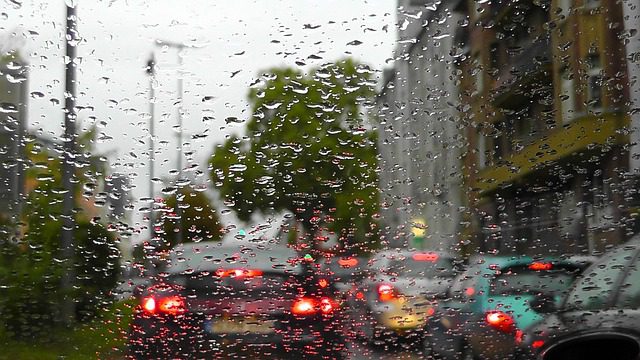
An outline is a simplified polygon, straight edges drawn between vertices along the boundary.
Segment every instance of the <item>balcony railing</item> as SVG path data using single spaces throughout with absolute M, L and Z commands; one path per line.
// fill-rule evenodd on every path
M 520 46 L 516 54 L 513 55 L 504 63 L 500 66 L 504 69 L 500 72 L 495 84 L 497 98 L 507 93 L 517 84 L 521 83 L 525 80 L 538 74 L 541 70 L 545 69 L 547 65 L 551 63 L 552 56 L 551 51 L 551 43 L 549 38 L 542 38 Z

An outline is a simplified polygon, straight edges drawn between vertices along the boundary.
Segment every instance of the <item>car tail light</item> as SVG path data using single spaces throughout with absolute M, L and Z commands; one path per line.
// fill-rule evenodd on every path
M 176 315 L 183 314 L 186 310 L 186 306 L 184 298 L 180 296 L 176 295 L 171 295 L 173 296 L 161 297 L 160 298 L 148 297 L 144 298 L 142 302 L 142 307 L 145 312 L 151 314 L 161 313 L 165 314 Z
M 250 278 L 264 275 L 261 270 L 249 269 L 219 269 L 214 273 L 219 277 L 243 278 Z
M 532 347 L 535 349 L 537 349 L 543 346 L 545 342 L 542 340 L 536 340 L 532 342 Z
M 306 316 L 315 314 L 317 311 L 316 305 L 314 299 L 304 297 L 298 299 L 293 303 L 291 311 L 295 315 Z
M 440 256 L 436 253 L 430 252 L 426 252 L 424 253 L 416 253 L 412 255 L 413 260 L 418 261 L 434 262 L 438 260 Z
M 533 262 L 527 267 L 531 270 L 538 271 L 548 270 L 552 270 L 553 268 L 553 264 L 549 262 Z
M 389 301 L 395 299 L 397 296 L 396 291 L 392 285 L 386 284 L 380 284 L 378 287 L 378 295 L 380 300 L 383 301 Z
M 154 313 L 156 309 L 156 302 L 154 298 L 152 297 L 146 297 L 148 298 L 144 298 L 142 302 L 142 306 L 145 311 L 149 313 Z
M 515 327 L 513 318 L 509 315 L 501 311 L 491 311 L 486 313 L 485 319 L 488 325 L 501 332 L 510 333 L 514 331 Z
M 324 297 L 320 299 L 319 304 L 320 311 L 324 314 L 329 314 L 333 312 L 338 306 L 336 302 L 331 299 L 327 297 Z
M 313 315 L 319 312 L 326 315 L 333 313 L 337 309 L 339 305 L 335 301 L 328 297 L 324 297 L 317 299 L 307 297 L 303 297 L 298 299 L 292 304 L 291 312 L 295 315 L 302 316 L 306 316 Z

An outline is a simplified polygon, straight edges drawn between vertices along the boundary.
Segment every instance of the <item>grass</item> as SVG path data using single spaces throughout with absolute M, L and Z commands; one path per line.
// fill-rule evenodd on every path
M 114 304 L 105 310 L 95 319 L 89 323 L 80 325 L 74 329 L 52 330 L 51 340 L 46 342 L 40 342 L 36 339 L 32 342 L 20 342 L 11 340 L 5 341 L 0 351 L 0 359 L 58 360 L 117 359 L 121 358 L 124 352 L 126 335 L 132 315 L 133 301 L 122 301 Z

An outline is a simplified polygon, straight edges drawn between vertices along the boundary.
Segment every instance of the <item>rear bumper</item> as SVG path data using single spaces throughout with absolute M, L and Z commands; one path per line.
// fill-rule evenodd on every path
M 340 348 L 342 339 L 342 323 L 337 317 L 315 317 L 307 319 L 293 319 L 276 322 L 273 332 L 267 333 L 213 333 L 207 329 L 206 323 L 201 317 L 184 315 L 176 317 L 160 316 L 137 316 L 132 323 L 128 339 L 128 353 L 135 357 L 151 357 L 156 358 L 185 357 L 195 354 L 220 354 L 222 348 L 230 346 L 267 347 L 277 351 L 289 351 L 302 348 L 312 349 L 327 349 Z

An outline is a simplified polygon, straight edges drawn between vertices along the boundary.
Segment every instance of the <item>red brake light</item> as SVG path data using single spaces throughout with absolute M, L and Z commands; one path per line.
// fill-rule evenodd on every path
M 354 266 L 358 265 L 358 259 L 354 258 L 340 258 L 338 261 L 338 263 L 341 267 L 348 268 L 354 267 Z
M 516 330 L 515 337 L 515 342 L 516 344 L 520 344 L 522 343 L 524 338 L 524 334 L 522 330 Z
M 142 303 L 142 307 L 144 311 L 150 314 L 159 313 L 174 315 L 178 315 L 186 312 L 186 307 L 184 299 L 180 296 L 176 295 L 156 299 L 152 297 L 147 297 L 143 299 Z
M 532 347 L 537 349 L 538 348 L 542 347 L 544 345 L 544 341 L 542 340 L 535 340 L 534 342 L 533 340 Z
M 438 260 L 440 256 L 436 253 L 430 252 L 426 252 L 428 253 L 416 253 L 412 255 L 413 260 L 418 261 L 425 261 L 434 262 Z
M 318 285 L 322 288 L 326 288 L 329 284 L 327 280 L 328 279 L 321 278 L 320 280 L 319 278 Z
M 327 297 L 323 297 L 319 299 L 316 299 L 307 297 L 303 297 L 297 299 L 292 306 L 291 311 L 294 315 L 303 316 L 308 316 L 313 315 L 319 312 L 323 314 L 330 314 L 337 309 L 339 305 L 333 300 Z
M 533 262 L 527 267 L 531 270 L 538 271 L 546 270 L 549 270 L 553 269 L 553 264 L 549 262 Z
M 295 315 L 306 316 L 314 314 L 317 312 L 316 305 L 314 300 L 310 298 L 303 297 L 298 299 L 293 303 L 291 311 Z
M 395 298 L 396 298 L 396 294 L 395 290 L 392 285 L 386 284 L 380 284 L 378 287 L 378 291 L 379 299 L 382 301 L 389 301 Z
M 262 276 L 263 272 L 261 270 L 247 269 L 219 269 L 214 273 L 219 277 L 243 278 L 249 278 L 253 277 Z
M 491 311 L 487 313 L 485 318 L 488 325 L 501 332 L 508 333 L 513 332 L 515 329 L 514 321 L 511 316 L 501 311 Z
M 324 314 L 329 314 L 333 312 L 338 306 L 336 302 L 335 302 L 331 299 L 327 297 L 324 297 L 320 299 L 319 308 L 320 306 L 320 311 Z
M 154 313 L 156 309 L 156 303 L 154 298 L 152 297 L 146 297 L 148 298 L 144 298 L 142 302 L 142 306 L 145 311 L 149 313 Z
M 473 296 L 475 293 L 475 289 L 472 287 L 467 287 L 464 291 L 465 295 L 468 296 Z
M 173 315 L 183 314 L 186 310 L 184 298 L 180 296 L 175 295 L 159 299 L 158 304 L 158 308 L 160 312 Z

